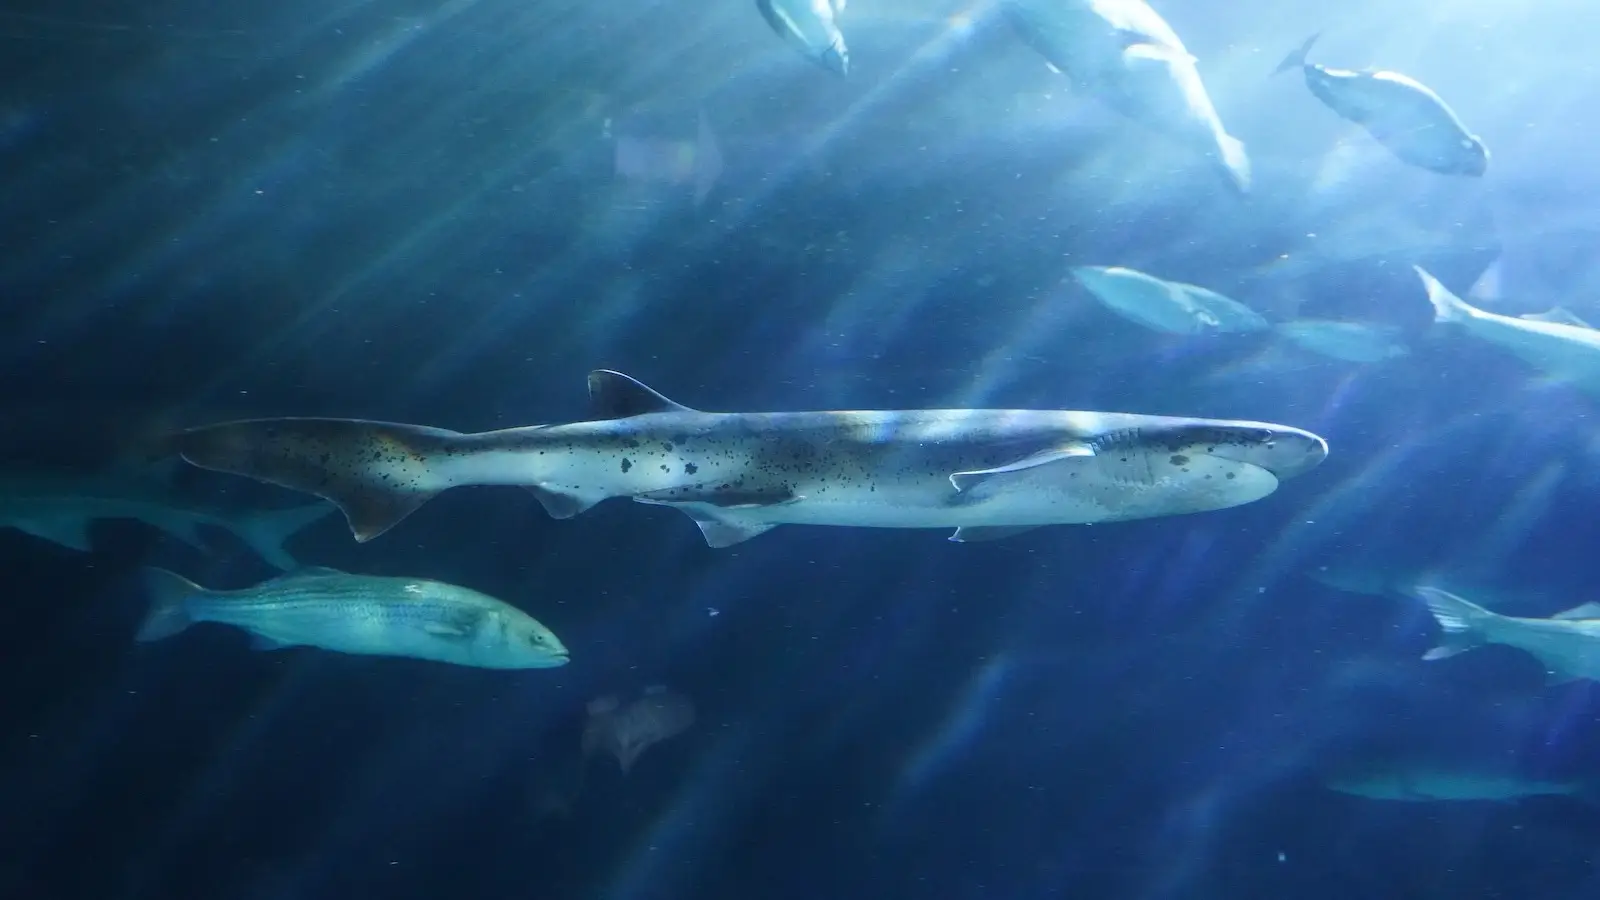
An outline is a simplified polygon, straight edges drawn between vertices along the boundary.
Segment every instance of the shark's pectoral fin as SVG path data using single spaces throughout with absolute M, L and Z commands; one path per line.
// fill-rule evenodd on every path
M 531 492 L 550 516 L 556 519 L 567 519 L 572 518 L 586 511 L 596 504 L 597 500 L 561 491 L 542 485 L 528 485 L 527 489 Z
M 73 517 L 60 517 L 26 520 L 13 523 L 15 527 L 29 534 L 81 552 L 89 552 L 91 548 L 88 519 Z
M 588 375 L 588 387 L 591 406 L 598 419 L 618 419 L 654 413 L 694 411 L 669 399 L 633 378 L 613 370 L 595 370 Z
M 1021 526 L 970 526 L 957 528 L 948 540 L 955 542 L 976 542 L 998 540 L 1015 536 L 1035 529 L 1042 526 L 1032 525 Z
M 993 479 L 1070 459 L 1095 456 L 1095 450 L 1086 444 L 1075 442 L 1036 453 L 1015 462 L 989 469 L 958 472 L 948 477 L 955 490 L 964 492 Z

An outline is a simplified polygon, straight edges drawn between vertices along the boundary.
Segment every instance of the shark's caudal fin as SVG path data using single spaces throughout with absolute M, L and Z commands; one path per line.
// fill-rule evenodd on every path
M 173 445 L 186 461 L 203 468 L 236 474 L 319 496 L 335 504 L 344 514 L 357 541 L 365 542 L 385 532 L 450 484 L 437 475 L 436 463 L 457 447 L 463 435 L 452 431 L 416 425 L 343 419 L 285 418 L 238 421 L 188 430 L 173 437 Z
M 157 568 L 146 568 L 143 573 L 144 583 L 151 600 L 151 606 L 136 636 L 137 641 L 146 642 L 157 641 L 181 632 L 195 621 L 187 614 L 186 605 L 189 598 L 204 592 L 203 588 L 172 572 Z
M 288 571 L 299 569 L 300 565 L 284 546 L 287 540 L 304 528 L 333 512 L 334 507 L 326 503 L 316 503 L 301 506 L 245 513 L 229 521 L 229 528 L 245 543 L 264 560 L 279 570 Z
M 1453 594 L 1431 587 L 1414 588 L 1415 595 L 1425 602 L 1441 628 L 1443 635 L 1439 645 L 1425 654 L 1423 659 L 1431 661 L 1450 657 L 1487 643 L 1482 631 L 1483 627 L 1500 616 Z
M 1310 50 L 1320 38 L 1320 32 L 1308 38 L 1301 46 L 1289 54 L 1274 70 L 1274 75 L 1293 69 L 1302 68 L 1306 63 Z
M 1461 322 L 1473 318 L 1474 308 L 1455 295 L 1432 275 L 1417 265 L 1412 267 L 1421 279 L 1426 290 L 1428 299 L 1435 310 L 1435 322 Z

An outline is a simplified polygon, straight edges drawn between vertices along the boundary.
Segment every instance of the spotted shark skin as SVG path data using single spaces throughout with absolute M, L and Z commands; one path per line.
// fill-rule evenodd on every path
M 1275 424 L 1093 412 L 1029 410 L 950 410 L 711 413 L 683 407 L 623 374 L 599 369 L 588 378 L 595 420 L 466 434 L 426 426 L 339 419 L 263 419 L 226 423 L 184 431 L 173 440 L 184 459 L 205 468 L 238 474 L 324 497 L 342 508 L 358 541 L 375 539 L 443 489 L 467 485 L 519 485 L 531 490 L 553 517 L 570 518 L 614 496 L 678 508 L 694 519 L 711 547 L 731 546 L 781 524 L 956 529 L 955 541 L 990 540 L 1045 525 L 1118 521 L 1226 508 L 1259 499 L 1326 458 L 1327 443 L 1312 433 Z

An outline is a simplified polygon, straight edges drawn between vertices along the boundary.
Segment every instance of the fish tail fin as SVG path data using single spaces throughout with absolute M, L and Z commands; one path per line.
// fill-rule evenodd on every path
M 151 567 L 143 571 L 144 584 L 151 599 L 151 605 L 136 635 L 136 640 L 143 642 L 157 641 L 179 633 L 194 623 L 187 610 L 187 601 L 205 589 L 170 571 Z
M 1293 69 L 1303 67 L 1306 63 L 1308 55 L 1310 50 L 1320 38 L 1320 32 L 1310 36 L 1303 44 L 1286 56 L 1273 71 L 1274 75 Z
M 185 460 L 203 468 L 235 474 L 322 497 L 337 506 L 344 514 L 357 541 L 364 542 L 383 534 L 451 483 L 439 474 L 439 461 L 458 447 L 463 434 L 424 426 L 345 419 L 287 418 L 238 421 L 191 429 L 174 436 L 174 445 Z
M 1414 594 L 1425 603 L 1442 630 L 1442 639 L 1438 646 L 1426 653 L 1423 658 L 1431 661 L 1450 657 L 1488 643 L 1482 631 L 1486 625 L 1496 619 L 1498 615 L 1451 593 L 1431 587 L 1416 587 Z
M 1473 318 L 1473 308 L 1454 294 L 1432 275 L 1420 266 L 1412 266 L 1421 279 L 1426 290 L 1427 297 L 1434 309 L 1436 322 L 1461 322 Z
M 299 506 L 251 512 L 231 524 L 231 530 L 258 555 L 269 564 L 282 571 L 291 571 L 301 566 L 284 546 L 288 539 L 303 529 L 333 512 L 333 505 L 321 502 Z
M 1251 163 L 1245 146 L 1241 140 L 1224 132 L 1218 135 L 1218 144 L 1219 160 L 1232 187 L 1241 195 L 1249 194 L 1252 178 Z

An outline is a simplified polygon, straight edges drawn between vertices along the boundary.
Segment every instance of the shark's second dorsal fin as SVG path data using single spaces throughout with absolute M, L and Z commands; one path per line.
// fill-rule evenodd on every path
M 616 371 L 602 369 L 593 371 L 588 375 L 588 386 L 592 411 L 597 419 L 618 419 L 654 413 L 677 412 L 692 412 L 693 410 L 669 399 L 633 378 Z
M 1588 602 L 1549 617 L 1555 620 L 1571 620 L 1600 619 L 1600 602 Z
M 1519 317 L 1525 320 L 1554 324 L 1568 325 L 1592 330 L 1593 326 L 1566 308 L 1560 306 L 1556 306 L 1545 312 L 1524 314 Z

